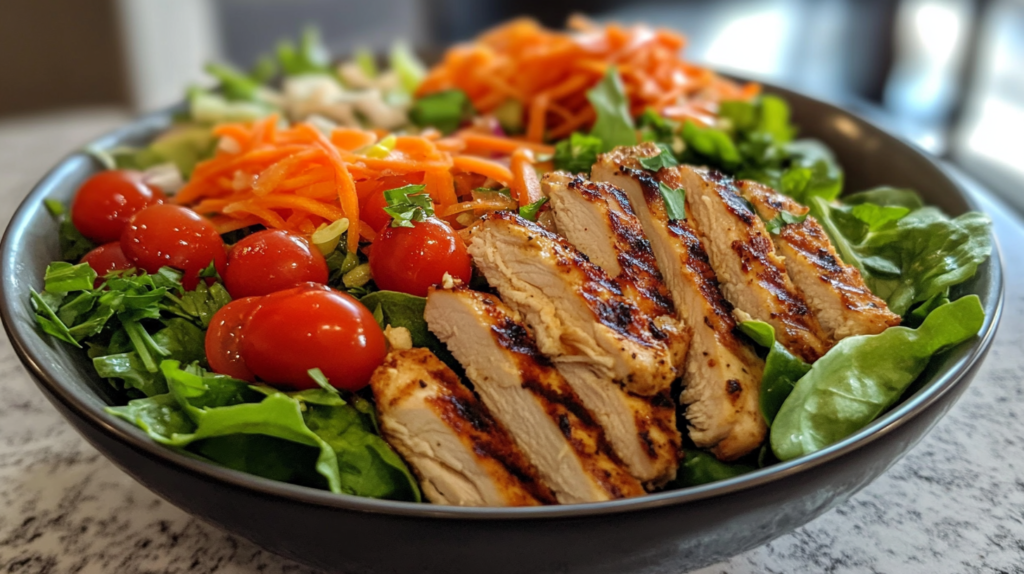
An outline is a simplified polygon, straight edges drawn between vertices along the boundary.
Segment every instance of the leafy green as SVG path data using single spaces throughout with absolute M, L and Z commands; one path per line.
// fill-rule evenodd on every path
M 700 485 L 736 477 L 756 470 L 755 466 L 739 463 L 731 463 L 719 461 L 711 454 L 704 450 L 686 450 L 684 461 L 679 468 L 677 479 L 669 486 L 679 488 Z
M 991 221 L 985 214 L 973 212 L 951 219 L 934 207 L 919 208 L 898 219 L 876 224 L 874 228 L 853 213 L 856 209 L 867 218 L 869 214 L 863 206 L 873 204 L 859 203 L 853 206 L 834 204 L 815 197 L 810 204 L 812 212 L 825 229 L 845 262 L 858 268 L 872 292 L 885 300 L 894 313 L 904 315 L 914 304 L 923 302 L 972 277 L 979 266 L 991 253 Z M 873 210 L 872 214 L 882 214 L 885 210 Z
M 685 201 L 685 188 L 672 189 L 662 182 L 658 181 L 659 189 L 669 220 L 686 220 Z
M 291 41 L 282 41 L 277 48 L 277 59 L 282 71 L 285 76 L 292 76 L 306 74 L 326 74 L 333 75 L 334 71 L 330 64 L 330 56 L 322 41 L 319 31 L 313 27 L 308 27 L 302 32 L 297 48 Z
M 513 134 L 521 133 L 523 131 L 524 109 L 522 102 L 514 98 L 510 98 L 501 104 L 492 112 L 502 128 L 506 133 Z
M 356 495 L 420 501 L 418 485 L 403 462 L 375 432 L 372 408 L 361 399 L 354 397 L 356 404 L 349 404 L 334 392 L 318 389 L 285 394 L 268 387 L 256 387 L 232 378 L 207 372 L 194 365 L 183 368 L 177 361 L 163 361 L 159 367 L 169 386 L 169 393 L 131 401 L 125 406 L 107 408 L 108 412 L 138 426 L 157 442 L 197 454 L 228 467 L 262 476 Z
M 69 262 L 77 262 L 86 254 L 97 247 L 95 243 L 85 237 L 74 225 L 70 218 L 66 215 L 60 219 L 58 236 L 61 254 L 61 260 Z
M 473 117 L 475 111 L 469 98 L 462 90 L 452 89 L 431 94 L 418 98 L 414 101 L 409 112 L 409 118 L 415 125 L 423 127 L 432 126 L 446 134 L 454 132 L 466 121 Z
M 218 80 L 223 94 L 230 100 L 251 101 L 255 99 L 262 83 L 246 74 L 230 66 L 217 63 L 208 63 L 205 68 L 206 72 Z
M 654 109 L 648 108 L 641 115 L 638 120 L 638 127 L 641 134 L 642 141 L 651 141 L 663 144 L 675 153 L 675 147 L 677 142 L 681 142 L 677 134 L 680 127 L 678 123 L 663 117 Z
M 890 222 L 896 221 L 907 215 L 910 211 L 908 207 L 894 206 L 882 206 L 872 203 L 864 203 L 853 206 L 851 210 L 851 214 L 858 219 L 867 224 L 869 231 L 876 231 L 883 227 Z
M 766 228 L 769 233 L 775 234 L 779 234 L 782 228 L 788 225 L 801 223 L 806 219 L 809 214 L 795 215 L 789 212 L 782 210 L 775 217 L 770 220 L 765 222 Z
M 776 341 L 774 328 L 767 323 L 759 321 L 743 321 L 739 326 L 741 331 L 761 346 L 768 349 L 760 389 L 760 408 L 767 424 L 771 426 L 777 413 L 799 379 L 809 371 L 811 366 L 791 354 L 783 345 Z
M 389 63 L 392 71 L 398 75 L 401 86 L 404 91 L 409 94 L 414 93 L 426 74 L 426 69 L 422 63 L 406 44 L 399 42 L 393 45 L 389 55 Z
M 568 171 L 572 173 L 589 173 L 599 154 L 602 150 L 602 140 L 597 137 L 574 132 L 567 138 L 560 141 L 556 144 L 553 159 L 553 164 L 556 169 Z
M 44 205 L 52 217 L 58 218 L 64 215 L 65 211 L 65 207 L 59 200 L 53 199 L 44 199 Z
M 519 215 L 525 219 L 535 222 L 542 207 L 548 202 L 549 198 L 547 197 L 542 197 L 536 201 L 520 207 L 519 210 Z
M 55 262 L 47 267 L 44 277 L 44 289 L 50 293 L 63 294 L 72 291 L 90 290 L 98 276 L 88 263 L 82 263 L 75 265 L 65 262 Z
M 912 190 L 888 187 L 879 187 L 869 190 L 847 195 L 842 198 L 843 203 L 847 205 L 857 205 L 869 203 L 884 207 L 904 207 L 911 211 L 924 207 L 924 203 L 919 194 Z
M 384 195 L 387 205 L 383 210 L 392 217 L 391 227 L 413 227 L 413 222 L 422 222 L 434 214 L 433 205 L 430 197 L 425 191 L 425 184 L 409 185 L 384 191 Z
M 593 88 L 587 92 L 587 97 L 596 112 L 596 119 L 591 131 L 590 135 L 601 140 L 602 144 L 601 151 L 606 152 L 618 146 L 631 146 L 637 144 L 636 132 L 632 116 L 629 109 L 629 101 L 618 72 L 614 67 L 609 67 L 602 80 Z
M 377 291 L 360 299 L 361 303 L 377 315 L 379 309 L 380 317 L 379 323 L 382 329 L 389 325 L 393 327 L 403 327 L 409 330 L 414 347 L 425 347 L 434 353 L 437 357 L 457 371 L 461 370 L 445 345 L 430 332 L 424 317 L 426 298 L 393 291 Z
M 664 168 L 669 168 L 678 166 L 679 164 L 668 145 L 663 143 L 657 144 L 661 151 L 658 155 L 640 158 L 639 162 L 643 168 L 654 171 L 657 171 Z
M 776 456 L 784 461 L 817 451 L 846 437 L 862 428 L 895 403 L 926 367 L 933 355 L 968 340 L 977 334 L 984 321 L 984 311 L 977 296 L 972 295 L 935 308 L 917 330 L 904 327 L 892 327 L 877 335 L 851 337 L 844 339 L 814 364 L 809 372 L 800 379 L 776 416 L 771 429 L 771 447 Z

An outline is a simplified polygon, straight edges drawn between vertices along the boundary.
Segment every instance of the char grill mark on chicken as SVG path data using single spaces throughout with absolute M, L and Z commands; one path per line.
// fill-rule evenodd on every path
M 724 460 L 735 459 L 756 449 L 765 439 L 767 428 L 759 409 L 759 396 L 763 362 L 735 333 L 736 324 L 732 314 L 732 307 L 722 294 L 716 276 L 700 238 L 688 221 L 669 219 L 658 185 L 659 173 L 648 171 L 640 165 L 638 158 L 656 155 L 662 151 L 651 143 L 631 148 L 619 148 L 601 156 L 592 171 L 594 179 L 612 184 L 624 190 L 650 242 L 679 317 L 691 331 L 692 336 L 683 371 L 684 389 L 680 400 L 687 405 L 688 434 L 697 446 L 710 448 L 717 457 Z
M 425 316 L 430 328 L 461 363 L 481 400 L 499 422 L 507 428 L 523 452 L 538 470 L 540 477 L 562 504 L 594 502 L 641 495 L 645 491 L 613 450 L 601 428 L 563 377 L 539 351 L 532 337 L 513 312 L 495 296 L 474 291 L 460 285 L 448 290 L 434 288 L 428 295 Z
M 807 215 L 804 221 L 783 226 L 772 238 L 779 253 L 784 259 L 787 271 L 794 284 L 802 291 L 809 306 L 832 341 L 856 335 L 876 334 L 900 323 L 900 317 L 890 312 L 885 302 L 872 293 L 855 267 L 843 263 L 825 232 L 806 207 L 764 185 L 749 181 L 742 181 L 737 184 L 740 194 L 750 202 L 762 220 L 770 221 L 784 211 L 798 216 Z
M 733 306 L 753 318 L 774 326 L 777 340 L 793 353 L 808 362 L 814 362 L 829 349 L 828 339 L 801 293 L 793 284 L 763 222 L 739 194 L 733 179 L 716 171 L 688 166 L 660 170 L 659 179 L 671 187 L 685 189 L 687 213 L 707 249 L 711 263 L 721 283 L 723 293 Z
M 466 506 L 529 506 L 556 502 L 553 493 L 540 481 L 537 472 L 520 451 L 504 427 L 495 421 L 485 406 L 459 381 L 458 376 L 427 349 L 415 348 L 390 352 L 384 362 L 374 373 L 370 383 L 376 402 L 382 435 L 402 456 L 418 477 L 425 496 L 433 503 Z
M 583 362 L 599 376 L 622 384 L 627 390 L 643 396 L 655 395 L 669 388 L 677 373 L 666 341 L 669 337 L 625 298 L 620 285 L 564 239 L 514 214 L 507 212 L 493 212 L 484 216 L 472 230 L 468 252 L 491 286 L 497 289 L 506 303 L 521 313 L 533 329 L 540 351 L 556 362 Z
M 581 176 L 573 176 L 563 172 L 554 172 L 544 176 L 542 183 L 545 193 L 550 199 L 556 224 L 560 232 L 578 249 L 619 283 L 625 297 L 650 319 L 655 327 L 670 336 L 666 343 L 672 352 L 675 366 L 681 367 L 688 347 L 689 334 L 675 319 L 675 309 L 644 231 L 623 191 L 610 184 L 592 182 Z

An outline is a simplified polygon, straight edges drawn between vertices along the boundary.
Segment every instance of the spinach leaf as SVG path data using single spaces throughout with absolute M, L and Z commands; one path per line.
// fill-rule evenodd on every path
M 868 424 L 898 400 L 925 368 L 933 356 L 975 336 L 984 322 L 984 311 L 977 296 L 972 295 L 936 308 L 916 330 L 904 327 L 892 327 L 877 335 L 851 337 L 844 339 L 813 365 L 808 373 L 800 379 L 778 413 L 771 428 L 770 442 L 775 456 L 784 461 L 817 451 L 854 433 Z
M 905 216 L 910 212 L 909 208 L 898 206 L 883 206 L 872 203 L 864 203 L 853 206 L 851 210 L 852 215 L 863 222 L 868 226 L 868 231 L 876 231 L 883 227 L 890 222 L 897 221 Z
M 469 97 L 461 90 L 453 89 L 430 94 L 416 99 L 409 111 L 409 119 L 416 125 L 422 127 L 432 126 L 445 134 L 449 134 L 455 131 L 465 122 L 475 116 L 475 111 Z
M 858 268 L 872 292 L 885 300 L 894 313 L 905 315 L 910 308 L 935 296 L 949 287 L 961 283 L 974 275 L 978 267 L 991 253 L 991 221 L 985 214 L 973 212 L 951 219 L 934 207 L 920 208 L 898 219 L 875 224 L 874 228 L 853 212 L 858 209 L 863 217 L 873 218 L 882 211 L 867 212 L 865 206 L 874 204 L 860 203 L 853 206 L 831 204 L 822 198 L 814 198 L 810 204 L 812 212 L 825 229 L 845 262 Z
M 771 426 L 779 410 L 799 379 L 809 371 L 811 366 L 793 355 L 782 345 L 776 341 L 774 328 L 769 324 L 759 321 L 743 321 L 739 326 L 741 331 L 759 345 L 768 349 L 760 390 L 760 409 L 768 426 Z
M 382 317 L 381 326 L 404 327 L 410 331 L 413 347 L 423 347 L 428 349 L 457 372 L 461 372 L 461 367 L 450 353 L 445 345 L 430 332 L 423 316 L 426 303 L 426 298 L 393 291 L 377 291 L 362 298 L 360 302 L 374 313 L 379 308 Z
M 706 451 L 693 449 L 686 451 L 684 460 L 679 469 L 679 474 L 669 487 L 678 488 L 700 485 L 736 477 L 756 470 L 754 466 L 741 463 L 722 462 Z
M 884 207 L 903 207 L 911 211 L 924 207 L 924 203 L 919 194 L 912 190 L 889 187 L 880 187 L 847 195 L 842 198 L 843 203 L 847 205 L 875 204 Z
M 548 202 L 549 198 L 547 197 L 543 197 L 538 200 L 527 205 L 521 206 L 519 210 L 519 215 L 529 221 L 536 222 L 541 208 Z
M 592 129 L 590 135 L 601 140 L 602 144 L 601 151 L 606 152 L 618 146 L 631 146 L 637 144 L 636 132 L 632 116 L 629 109 L 629 101 L 627 97 L 618 71 L 613 67 L 609 67 L 602 80 L 593 88 L 587 91 L 587 98 L 595 110 L 596 119 Z
M 572 173 L 589 173 L 599 154 L 602 150 L 602 140 L 596 137 L 575 132 L 567 138 L 560 141 L 556 144 L 553 159 L 553 164 L 556 169 L 568 171 Z

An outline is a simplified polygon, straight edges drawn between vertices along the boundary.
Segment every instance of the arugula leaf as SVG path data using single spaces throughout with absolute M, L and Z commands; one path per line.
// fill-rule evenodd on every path
M 760 402 L 760 409 L 768 426 L 772 425 L 774 418 L 799 379 L 810 370 L 811 366 L 793 355 L 782 345 L 776 341 L 774 328 L 767 323 L 759 321 L 745 321 L 739 324 L 740 330 L 760 346 L 769 349 L 765 361 L 765 366 L 761 381 Z
M 337 389 L 331 386 L 329 381 L 324 373 L 318 368 L 308 369 L 308 373 L 311 379 L 322 389 L 337 394 Z
M 596 119 L 592 129 L 590 135 L 600 139 L 602 143 L 601 151 L 606 152 L 618 146 L 630 146 L 638 144 L 633 119 L 629 109 L 629 102 L 618 72 L 614 66 L 609 68 L 601 81 L 593 88 L 587 91 L 587 98 L 595 110 Z
M 602 150 L 602 140 L 598 137 L 582 134 L 578 132 L 573 132 L 570 137 L 562 140 L 556 144 L 553 160 L 554 167 L 559 170 L 564 170 L 573 173 L 584 173 L 589 174 L 593 165 L 597 160 L 597 156 Z
M 771 428 L 770 442 L 773 451 L 780 460 L 788 460 L 817 451 L 846 437 L 864 427 L 897 401 L 925 368 L 933 356 L 974 337 L 983 325 L 985 313 L 977 296 L 971 295 L 934 309 L 917 330 L 904 327 L 892 327 L 877 335 L 848 337 L 840 342 L 813 365 L 808 373 L 800 379 L 778 413 Z
M 87 262 L 75 265 L 65 262 L 52 262 L 46 269 L 44 276 L 44 288 L 47 292 L 61 294 L 73 291 L 91 290 L 97 277 L 96 273 Z
M 779 234 L 782 228 L 787 225 L 802 223 L 810 213 L 806 213 L 802 215 L 795 215 L 789 212 L 782 210 L 775 217 L 765 223 L 767 231 L 772 234 Z
M 679 165 L 671 150 L 666 144 L 658 143 L 661 152 L 657 155 L 649 157 L 643 157 L 638 160 L 641 166 L 648 170 L 657 171 L 663 168 L 668 168 L 675 167 Z
M 672 189 L 662 182 L 658 181 L 659 189 L 668 216 L 670 220 L 686 220 L 685 201 L 685 188 Z
M 196 319 L 203 328 L 207 328 L 214 314 L 221 308 L 231 302 L 231 296 L 219 281 L 207 286 L 206 281 L 200 281 L 193 291 L 186 291 L 179 297 L 167 294 L 176 303 L 177 307 L 170 307 L 171 311 L 183 316 Z
M 68 262 L 77 262 L 85 255 L 97 247 L 97 245 L 83 235 L 74 225 L 70 218 L 65 215 L 60 222 L 59 227 L 58 235 L 61 254 L 61 259 Z
M 462 90 L 452 89 L 431 94 L 418 98 L 414 101 L 409 111 L 409 119 L 416 125 L 422 127 L 433 126 L 446 135 L 455 131 L 466 121 L 476 114 L 470 99 Z
M 78 341 L 70 332 L 68 328 L 57 315 L 56 311 L 52 308 L 51 303 L 41 294 L 30 288 L 31 301 L 36 314 L 36 320 L 44 332 L 73 345 L 77 347 L 82 347 Z
M 387 205 L 383 210 L 392 217 L 391 227 L 413 227 L 413 222 L 421 222 L 434 215 L 433 205 L 430 196 L 424 192 L 425 185 L 420 184 L 416 185 L 408 185 L 398 188 L 386 190 L 384 194 Z
M 539 213 L 544 204 L 548 203 L 549 197 L 543 197 L 538 200 L 529 204 L 519 208 L 519 215 L 525 219 L 534 222 L 536 222 Z

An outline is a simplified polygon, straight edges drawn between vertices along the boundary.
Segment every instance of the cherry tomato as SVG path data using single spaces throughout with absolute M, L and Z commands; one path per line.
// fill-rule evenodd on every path
M 249 370 L 241 356 L 241 346 L 243 327 L 253 312 L 260 304 L 262 297 L 247 297 L 235 300 L 218 310 L 211 320 L 205 339 L 205 350 L 210 368 L 215 372 L 251 382 L 256 380 L 255 375 Z
M 124 254 L 119 242 L 111 242 L 95 248 L 82 257 L 81 262 L 86 263 L 97 273 L 98 277 L 95 282 L 96 287 L 103 282 L 103 277 L 111 271 L 132 269 L 134 265 Z
M 383 191 L 373 192 L 365 201 L 361 209 L 360 219 L 367 224 L 375 231 L 379 231 L 391 222 L 392 217 L 383 210 L 387 204 Z
M 161 266 L 169 266 L 182 271 L 184 275 L 182 282 L 186 289 L 194 289 L 198 282 L 198 274 L 212 262 L 220 274 L 224 273 L 226 258 L 225 247 L 219 234 L 210 222 L 190 209 L 170 204 L 160 204 L 151 206 L 135 214 L 129 221 L 120 239 L 120 244 L 125 255 L 138 266 L 150 273 L 155 273 Z
M 432 217 L 422 222 L 415 222 L 412 227 L 384 227 L 373 244 L 369 256 L 371 274 L 378 287 L 385 290 L 399 291 L 418 296 L 426 296 L 429 287 L 441 282 L 445 273 L 468 283 L 471 278 L 471 263 L 464 241 L 451 227 L 442 221 Z
M 355 391 L 367 385 L 374 370 L 382 363 L 386 353 L 386 345 L 383 333 L 370 311 L 353 297 L 321 285 L 309 284 L 265 296 L 243 328 L 241 356 L 251 372 L 267 383 L 297 389 L 317 388 L 316 384 L 308 375 L 308 369 L 319 368 L 335 387 Z
M 71 207 L 71 219 L 76 228 L 86 237 L 101 244 L 117 241 L 131 216 L 151 205 L 161 203 L 167 198 L 159 189 L 143 184 L 141 173 L 127 170 L 111 170 L 98 173 L 86 181 L 77 192 Z
M 228 254 L 224 280 L 225 287 L 234 298 L 269 294 L 308 282 L 326 284 L 329 274 L 325 259 L 317 249 L 311 247 L 303 237 L 283 230 L 264 230 L 245 237 L 233 246 Z

